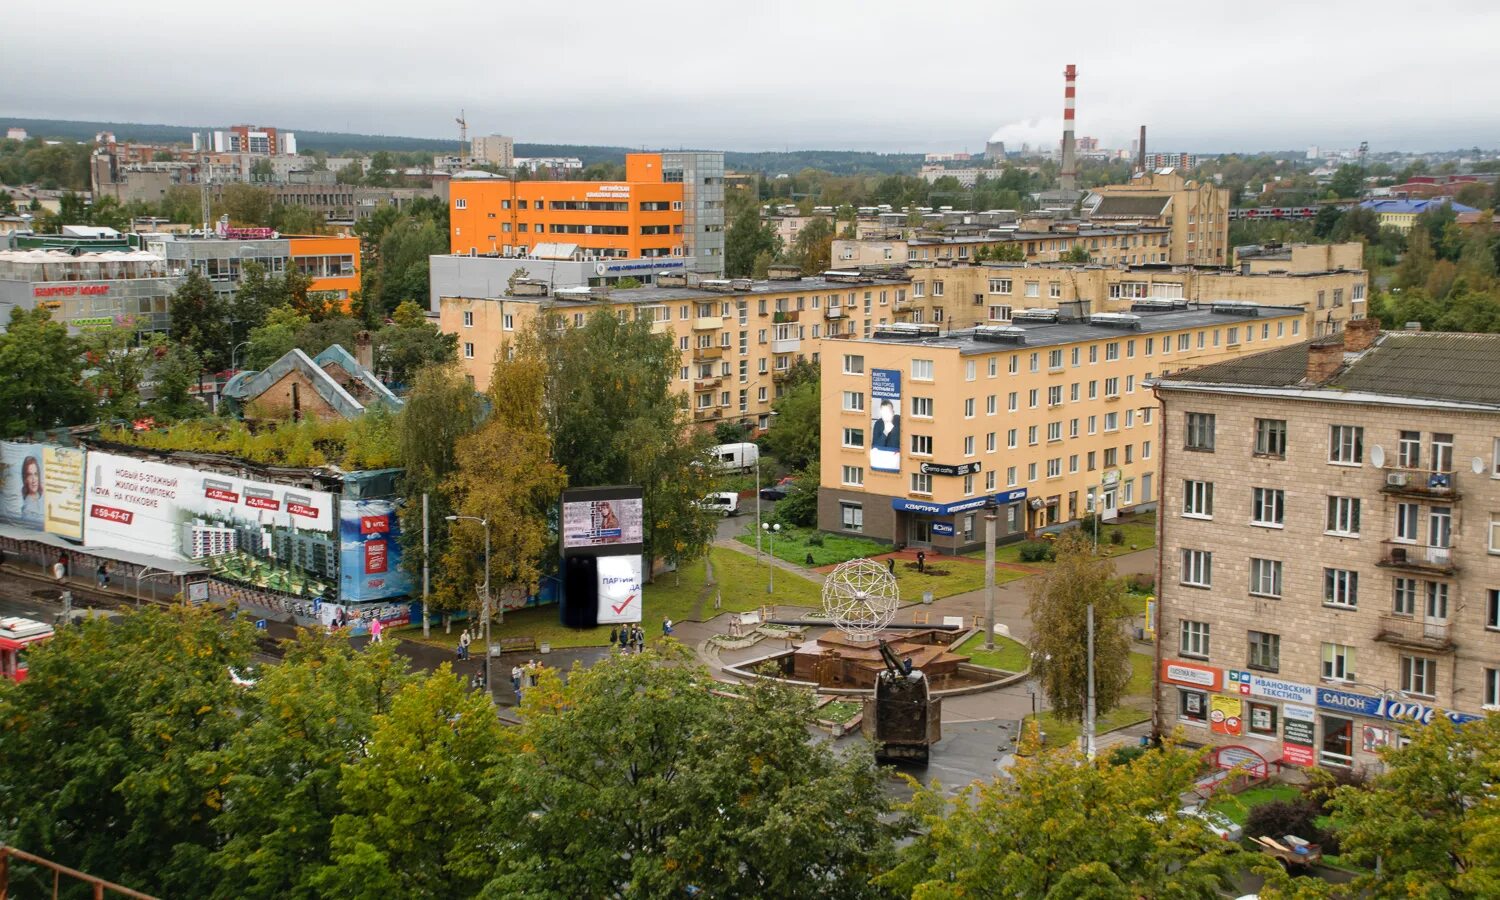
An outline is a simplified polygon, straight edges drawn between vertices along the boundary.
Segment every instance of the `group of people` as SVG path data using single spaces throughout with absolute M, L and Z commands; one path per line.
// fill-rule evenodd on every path
M 511 683 L 519 705 L 524 690 L 537 685 L 540 671 L 545 664 L 535 659 L 529 659 L 525 664 L 518 663 L 511 669 Z
M 613 646 L 617 644 L 623 652 L 634 652 L 638 653 L 644 650 L 646 638 L 644 630 L 639 624 L 627 624 L 616 628 L 612 626 L 610 634 L 610 645 Z

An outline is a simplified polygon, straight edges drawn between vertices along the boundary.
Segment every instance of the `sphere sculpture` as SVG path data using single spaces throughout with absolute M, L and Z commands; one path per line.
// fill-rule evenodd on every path
M 855 641 L 870 641 L 893 620 L 899 605 L 899 591 L 895 577 L 886 567 L 867 559 L 856 559 L 840 564 L 827 576 L 822 591 L 823 612 L 838 629 Z

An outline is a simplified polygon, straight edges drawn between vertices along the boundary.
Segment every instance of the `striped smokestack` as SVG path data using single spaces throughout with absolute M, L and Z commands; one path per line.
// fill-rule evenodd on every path
M 1075 64 L 1069 64 L 1065 70 L 1065 92 L 1064 125 L 1060 179 L 1060 188 L 1069 191 L 1076 190 L 1076 155 L 1074 127 L 1077 70 Z

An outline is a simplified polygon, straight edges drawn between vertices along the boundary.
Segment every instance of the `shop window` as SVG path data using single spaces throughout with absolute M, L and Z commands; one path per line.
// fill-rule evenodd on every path
M 1249 713 L 1247 725 L 1249 733 L 1260 736 L 1273 738 L 1277 735 L 1278 721 L 1278 709 L 1275 705 L 1252 702 L 1249 705 Z
M 1208 702 L 1206 693 L 1193 690 L 1179 689 L 1179 718 L 1189 723 L 1201 725 L 1206 724 L 1208 716 Z
M 1352 749 L 1353 721 L 1346 718 L 1325 715 L 1321 717 L 1323 732 L 1320 760 L 1325 765 L 1349 768 L 1352 764 Z

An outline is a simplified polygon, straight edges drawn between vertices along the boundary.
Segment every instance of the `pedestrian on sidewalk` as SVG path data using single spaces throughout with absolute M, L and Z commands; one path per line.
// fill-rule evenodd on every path
M 52 572 L 55 579 L 59 582 L 65 581 L 68 573 L 67 558 L 66 553 L 60 553 L 58 558 L 52 567 Z
M 673 624 L 670 617 L 665 617 L 663 623 L 663 636 L 668 637 L 672 635 L 673 631 Z
M 612 626 L 609 636 L 609 645 L 612 650 L 617 643 L 618 641 L 618 629 L 616 626 Z
M 383 636 L 384 626 L 377 614 L 372 619 L 369 626 L 369 630 L 373 643 L 383 643 Z
M 107 561 L 101 561 L 96 570 L 96 579 L 98 588 L 102 590 L 109 587 L 110 576 Z
M 511 681 L 513 690 L 519 698 L 523 674 L 523 670 L 518 662 L 513 667 L 511 671 Z
M 626 625 L 620 629 L 619 638 L 619 643 L 622 653 L 628 653 L 630 649 L 631 637 L 631 631 L 630 626 Z
M 469 649 L 472 639 L 469 631 L 466 627 L 460 637 L 458 643 L 458 659 L 465 660 L 469 659 Z

